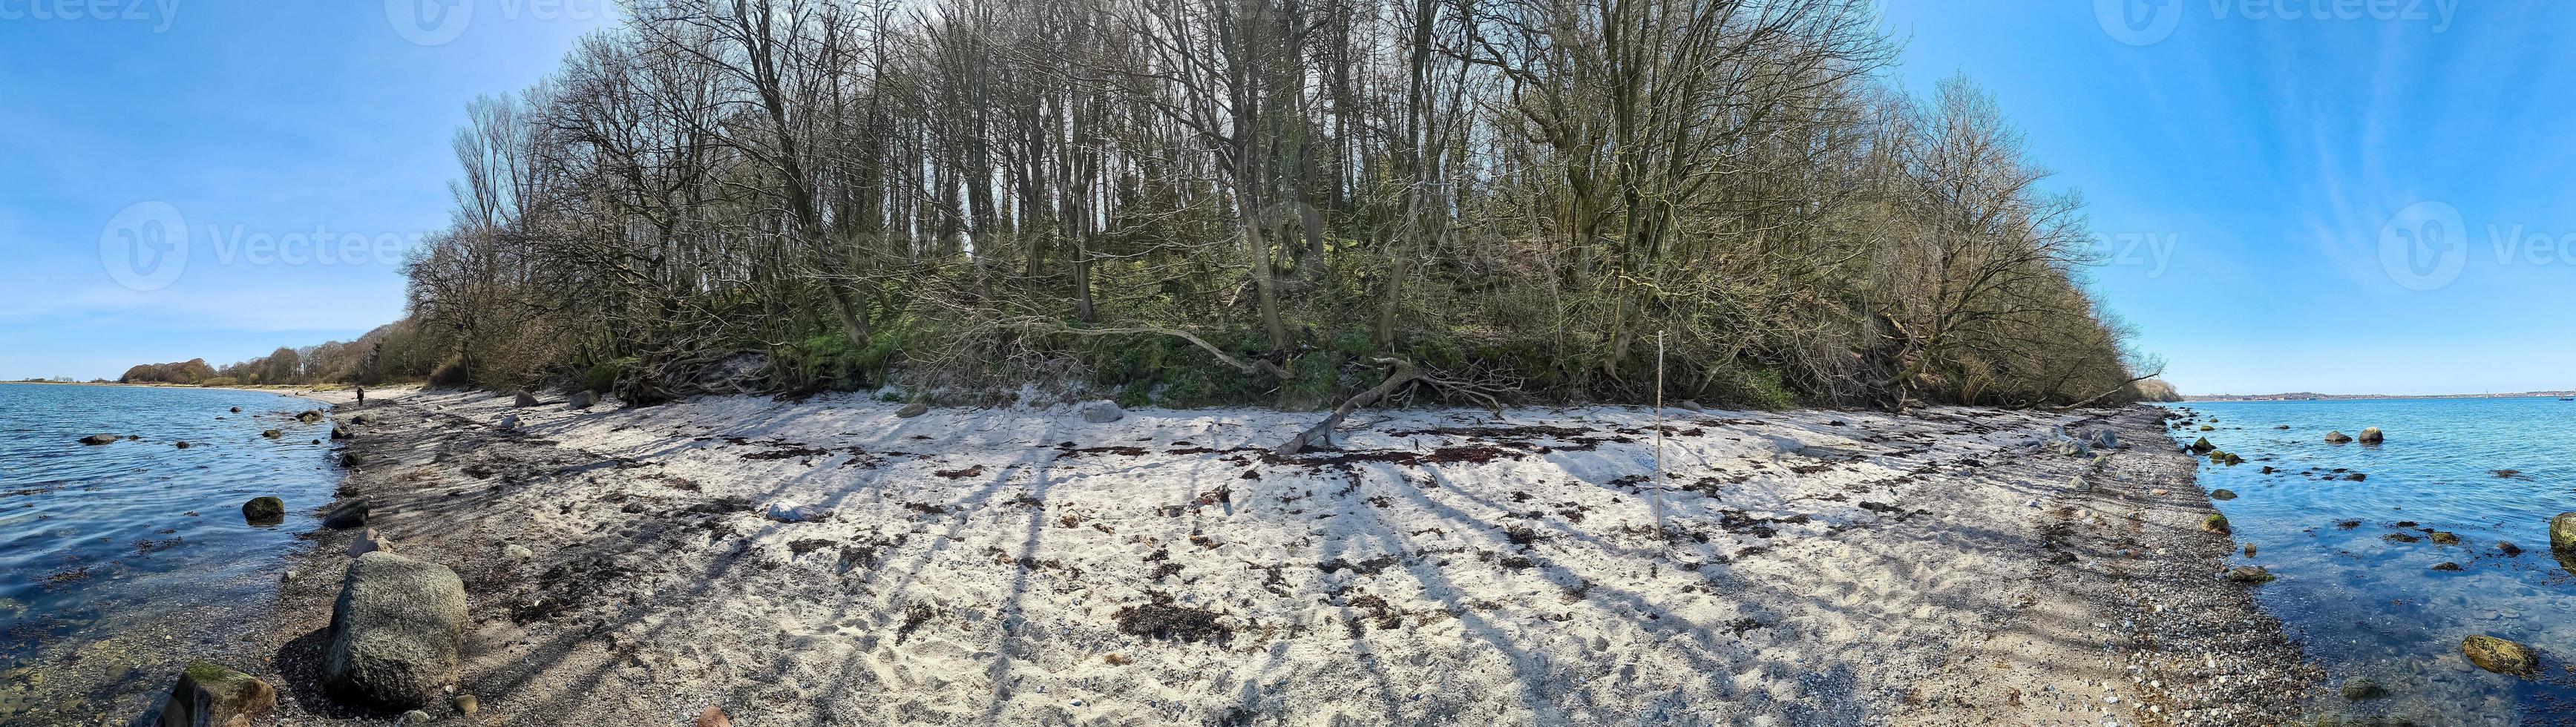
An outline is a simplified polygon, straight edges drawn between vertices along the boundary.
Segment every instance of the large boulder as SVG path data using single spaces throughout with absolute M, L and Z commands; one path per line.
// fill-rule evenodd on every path
M 513 406 L 519 408 L 537 407 L 540 403 L 531 391 L 522 390 L 516 393 Z
M 2338 431 L 2330 431 L 2324 438 L 2325 442 L 2331 444 L 2341 444 L 2348 443 L 2353 441 L 2351 437 Z
M 2378 427 L 2369 427 L 2362 430 L 2357 439 L 2360 444 L 2372 445 L 2384 443 L 2384 434 Z
M 242 513 L 247 523 L 254 525 L 272 525 L 282 522 L 285 512 L 282 499 L 272 496 L 262 496 L 247 501 L 242 507 Z
M 1095 423 L 1107 423 L 1119 421 L 1124 415 L 1124 411 L 1115 403 L 1104 399 L 1083 404 L 1079 410 L 1082 417 L 1086 422 Z
M 895 414 L 896 418 L 912 418 L 926 414 L 929 410 L 927 404 L 915 402 L 907 405 L 897 410 Z
M 109 434 L 94 434 L 81 438 L 79 442 L 85 445 L 104 445 L 113 443 L 120 440 L 119 435 Z
M 2487 635 L 2474 635 L 2464 638 L 2462 645 L 2463 653 L 2470 662 L 2485 670 L 2502 674 L 2525 676 L 2532 674 L 2538 667 L 2538 658 L 2527 646 L 2509 640 Z
M 345 426 L 335 424 L 331 429 L 329 435 L 331 439 L 338 440 L 348 439 L 353 437 L 354 433 Z
M 2205 437 L 2197 438 L 2192 444 L 2187 447 L 2189 451 L 2196 454 L 2206 454 L 2217 449 L 2215 445 L 2209 442 Z
M 336 694 L 385 708 L 408 708 L 431 704 L 445 695 L 444 688 L 456 682 L 466 611 L 465 591 L 459 577 L 447 567 L 380 551 L 360 554 L 350 568 L 335 606 L 323 671 L 325 686 Z
M 302 422 L 310 424 L 321 421 L 325 416 L 320 410 L 308 410 L 297 414 L 296 419 Z
M 597 402 L 597 394 L 586 390 L 574 392 L 567 400 L 567 408 L 574 410 L 583 410 L 593 407 Z
M 249 727 L 276 710 L 276 692 L 270 685 L 241 672 L 208 662 L 198 661 L 190 663 L 182 673 L 154 723 L 155 727 Z

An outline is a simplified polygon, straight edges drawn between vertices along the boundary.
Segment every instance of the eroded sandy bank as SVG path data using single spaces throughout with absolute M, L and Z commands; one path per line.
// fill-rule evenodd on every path
M 343 494 L 368 499 L 398 551 L 456 567 L 473 598 L 464 690 L 481 700 L 476 724 L 681 724 L 713 705 L 745 724 L 2263 724 L 2287 721 L 2314 676 L 2244 589 L 2214 577 L 2231 542 L 2198 526 L 2210 507 L 2150 408 L 2068 415 L 1947 408 L 1905 416 L 1849 412 L 1672 412 L 1666 423 L 1669 550 L 1651 538 L 1652 414 L 1629 408 L 1369 413 L 1344 432 L 1346 450 L 1280 460 L 1262 453 L 1314 417 L 1255 410 L 1141 411 L 1098 425 L 1067 409 L 940 410 L 902 420 L 895 405 L 852 399 L 708 399 L 646 409 L 511 409 L 508 396 L 430 392 L 378 406 L 350 447 L 364 459 Z M 298 725 L 356 718 L 322 701 L 308 670 L 338 582 L 345 533 L 322 533 L 263 642 Z M 2100 464 L 2040 447 L 2054 428 L 2112 427 L 2129 446 Z M 831 513 L 806 523 L 770 515 L 799 506 Z M 503 556 L 510 544 L 531 549 L 532 563 Z

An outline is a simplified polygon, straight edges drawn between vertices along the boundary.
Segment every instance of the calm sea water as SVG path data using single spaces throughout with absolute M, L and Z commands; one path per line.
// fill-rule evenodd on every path
M 308 400 L 257 392 L 189 389 L 0 384 L 0 625 L 0 725 L 125 724 L 156 707 L 180 666 L 191 656 L 216 654 L 241 637 L 240 623 L 272 598 L 281 564 L 298 544 L 295 534 L 313 528 L 312 509 L 326 503 L 340 476 L 329 462 L 328 423 L 304 424 L 294 414 L 321 406 Z M 281 525 L 247 525 L 239 509 L 246 500 L 266 494 L 285 499 L 289 516 Z M 96 446 L 77 443 L 79 438 L 101 432 L 142 438 Z M 265 429 L 282 429 L 282 438 L 263 438 Z
M 2576 505 L 2576 403 L 2546 398 L 2283 402 L 2201 402 L 2186 404 L 2216 431 L 2174 431 L 2181 443 L 2201 436 L 2248 461 L 2235 467 L 2203 466 L 2199 480 L 2205 487 L 2232 489 L 2240 498 L 2214 503 L 2230 519 L 2237 541 L 2257 546 L 2257 555 L 2236 560 L 2269 568 L 2279 579 L 2259 587 L 2260 598 L 2338 678 L 2367 677 L 2389 688 L 2390 697 L 2353 703 L 2330 693 L 2317 701 L 2320 712 L 2352 717 L 2408 720 L 2427 725 L 2576 724 L 2576 679 L 2562 659 L 2576 655 L 2576 577 L 2550 554 L 2547 519 Z M 2478 670 L 2459 654 L 2462 637 L 2484 633 L 2521 641 L 2544 653 L 2544 676 L 2525 681 Z M 2385 445 L 2325 444 L 2329 430 L 2352 435 L 2375 425 L 2386 433 Z M 2457 533 L 2458 545 L 2437 544 L 2427 530 Z M 2499 541 L 2515 543 L 2525 552 L 2513 558 L 2499 548 Z M 2432 570 L 2444 562 L 2457 563 L 2459 571 Z

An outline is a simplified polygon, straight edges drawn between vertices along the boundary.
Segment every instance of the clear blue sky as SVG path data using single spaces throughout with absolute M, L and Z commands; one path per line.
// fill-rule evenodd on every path
M 2193 0 L 2012 3 L 1897 0 L 1884 18 L 1907 48 L 1897 75 L 1918 91 L 1961 71 L 1993 92 L 2061 187 L 2079 188 L 2115 262 L 2089 274 L 2106 305 L 2141 329 L 2140 345 L 2171 360 L 2168 378 L 2188 392 L 2441 393 L 2576 388 L 2576 341 L 2563 334 L 2575 304 L 2576 228 L 2568 175 L 2576 148 L 2576 54 L 2564 50 L 2576 3 L 2293 2 L 2302 18 L 2282 18 L 2275 2 Z M 249 262 L 234 234 L 416 235 L 444 224 L 454 166 L 446 142 L 474 95 L 518 90 L 551 71 L 577 35 L 608 21 L 608 10 L 587 2 L 548 12 L 528 0 L 472 0 L 468 25 L 389 19 L 383 2 L 208 3 L 180 0 L 168 20 L 0 19 L 0 239 L 22 264 L 0 267 L 0 376 L 114 376 L 131 363 L 203 357 L 222 364 L 279 346 L 350 337 L 401 314 L 401 284 L 394 265 Z M 190 262 L 168 286 L 138 292 L 108 274 L 100 238 L 176 212 L 189 225 Z M 2442 222 L 2441 238 L 2410 246 L 2395 230 L 2423 235 L 2425 221 Z M 2522 230 L 2499 263 L 2490 230 Z M 0 16 L 27 8 L 29 0 L 0 0 Z
M 444 226 L 450 204 L 447 182 L 458 174 L 448 142 L 474 96 L 522 90 L 552 71 L 580 35 L 616 19 L 600 1 L 470 0 L 472 12 L 403 20 L 380 0 L 152 0 L 103 3 L 114 17 L 59 15 L 55 0 L 0 0 L 0 241 L 11 261 L 0 267 L 0 379 L 36 376 L 115 377 L 131 364 L 204 358 L 218 365 L 264 354 L 277 347 L 351 338 L 403 314 L 399 253 L 321 256 L 287 238 L 402 242 Z M 172 211 L 188 225 L 186 265 L 158 267 L 138 291 L 108 275 L 100 239 L 133 220 L 165 218 Z M 278 241 L 273 254 L 255 255 L 258 239 Z M 138 203 L 147 213 L 119 217 Z
M 2119 0 L 2028 3 L 1898 0 L 1885 11 L 1889 27 L 1908 44 L 1900 74 L 1917 90 L 1960 71 L 1989 89 L 2024 132 L 2032 155 L 2058 172 L 2053 183 L 2082 190 L 2096 233 L 2172 242 L 2163 270 L 2149 253 L 2093 271 L 2094 287 L 2109 307 L 2140 328 L 2142 347 L 2170 358 L 2169 379 L 2188 393 L 2463 393 L 2576 388 L 2576 251 L 2576 181 L 2576 55 L 2567 49 L 2576 3 L 2455 3 L 2447 20 L 2434 0 L 2381 2 L 2395 11 L 2420 10 L 2422 19 L 2370 17 L 2370 4 L 2343 0 L 2359 17 L 2310 18 L 2311 0 L 2277 3 L 2175 0 L 2133 16 L 2153 21 L 2131 32 Z M 2409 206 L 2427 200 L 2456 208 L 2466 229 L 2419 254 L 2427 274 L 2401 285 L 2382 260 L 2382 231 Z M 2513 261 L 2498 264 L 2488 226 L 2548 236 L 2550 247 L 2508 242 Z M 2443 248 L 2465 253 L 2455 278 L 2439 286 Z M 2273 5 L 2292 5 L 2301 18 L 2280 18 Z M 2392 227 L 2421 229 L 2422 214 Z M 2106 31 L 2099 5 L 2116 15 Z

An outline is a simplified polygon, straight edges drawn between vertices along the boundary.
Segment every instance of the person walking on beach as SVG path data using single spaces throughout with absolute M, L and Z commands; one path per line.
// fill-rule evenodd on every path
M 365 404 L 365 394 L 363 385 L 355 385 L 356 399 L 356 405 L 362 409 Z

